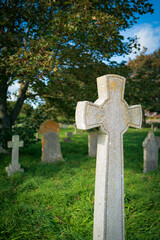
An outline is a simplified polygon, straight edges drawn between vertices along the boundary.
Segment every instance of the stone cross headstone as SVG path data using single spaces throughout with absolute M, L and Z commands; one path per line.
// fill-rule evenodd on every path
M 89 157 L 96 157 L 97 149 L 97 144 L 98 136 L 97 132 L 92 132 L 88 134 L 88 151 Z
M 41 158 L 42 162 L 55 162 L 61 160 L 63 160 L 61 152 L 59 137 L 59 133 L 60 127 L 59 129 L 59 124 L 51 120 L 48 120 L 41 124 L 40 128 L 40 132 L 42 135 L 42 156 Z
M 149 131 L 149 132 L 147 136 L 143 142 L 142 144 L 143 148 L 143 154 L 144 164 L 144 168 L 143 172 L 146 173 L 150 171 L 154 171 L 155 170 L 158 168 L 158 150 L 160 147 L 160 143 L 159 141 L 160 137 L 157 137 L 155 136 L 153 131 Z
M 10 176 L 16 172 L 24 172 L 24 169 L 21 168 L 21 166 L 18 161 L 19 159 L 19 147 L 23 147 L 23 141 L 19 141 L 19 137 L 18 135 L 14 135 L 13 137 L 12 135 L 12 141 L 9 141 L 8 144 L 8 148 L 12 148 L 12 160 L 11 164 L 7 167 L 6 168 L 7 174 L 8 172 L 8 176 Z
M 123 135 L 129 126 L 140 128 L 142 120 L 142 112 L 140 104 L 129 107 L 124 98 L 125 78 L 117 75 L 105 75 L 97 79 L 98 93 L 98 99 L 95 103 L 87 102 L 89 101 L 78 102 L 76 110 L 76 120 L 77 128 L 85 130 L 97 127 L 100 127 L 98 138 L 97 151 L 96 176 L 94 210 L 94 223 L 93 240 L 125 240 L 124 213 L 124 178 L 123 155 Z

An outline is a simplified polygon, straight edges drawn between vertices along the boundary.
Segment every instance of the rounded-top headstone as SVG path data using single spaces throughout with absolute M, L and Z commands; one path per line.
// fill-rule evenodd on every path
M 41 124 L 40 129 L 40 133 L 45 134 L 43 133 L 54 132 L 59 132 L 60 130 L 59 123 L 55 122 L 51 120 L 49 120 L 45 121 L 45 122 Z

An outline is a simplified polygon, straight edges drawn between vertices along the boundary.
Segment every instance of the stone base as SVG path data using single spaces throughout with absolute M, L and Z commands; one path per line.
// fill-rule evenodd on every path
M 22 166 L 19 164 L 14 165 L 10 164 L 7 168 L 6 166 L 6 170 L 8 174 L 8 176 L 14 175 L 13 174 L 16 172 L 24 172 L 24 169 L 20 167 Z
M 65 161 L 64 160 L 63 158 L 55 158 L 57 159 L 53 158 L 46 158 L 48 159 L 44 158 L 46 159 L 41 158 L 41 163 L 56 163 L 61 161 Z

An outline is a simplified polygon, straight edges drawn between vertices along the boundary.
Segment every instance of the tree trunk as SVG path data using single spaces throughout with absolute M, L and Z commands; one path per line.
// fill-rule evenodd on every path
M 22 108 L 24 101 L 26 98 L 26 93 L 30 82 L 26 81 L 25 84 L 21 84 L 21 87 L 19 92 L 19 96 L 14 107 L 9 115 L 7 110 L 7 100 L 8 82 L 8 78 L 7 80 L 5 76 L 2 76 L 2 79 L 0 79 L 0 122 L 1 126 L 0 135 L 0 144 L 1 142 L 4 144 L 2 144 L 6 149 L 7 143 L 7 142 L 11 137 L 12 131 L 12 127 L 14 124 Z
M 26 80 L 25 84 L 21 84 L 21 86 L 19 92 L 19 96 L 16 103 L 14 108 L 13 109 L 11 113 L 11 123 L 12 125 L 16 122 L 15 121 L 17 118 L 22 108 L 24 102 L 26 98 L 26 94 L 29 84 L 28 80 L 27 82 Z

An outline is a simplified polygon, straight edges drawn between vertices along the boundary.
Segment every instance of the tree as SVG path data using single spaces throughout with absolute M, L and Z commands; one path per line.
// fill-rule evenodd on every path
M 75 109 L 78 101 L 85 100 L 93 102 L 98 98 L 96 77 L 108 74 L 117 74 L 125 76 L 127 72 L 125 63 L 118 64 L 114 63 L 106 65 L 105 63 L 98 61 L 88 62 L 75 66 L 61 70 L 61 74 L 54 79 L 54 76 L 50 76 L 50 80 L 48 86 L 43 93 L 43 97 L 45 98 L 45 107 L 48 114 L 52 114 L 57 121 L 61 121 L 74 122 L 75 116 Z M 55 87 L 55 82 L 56 83 L 56 90 Z
M 146 54 L 145 56 L 145 52 L 136 57 L 136 59 L 132 60 L 131 59 L 128 63 L 130 78 L 129 77 L 128 87 L 127 91 L 130 104 L 140 103 L 142 106 L 144 111 L 145 110 L 149 110 L 153 112 L 157 112 L 160 113 L 160 49 L 159 49 L 150 54 Z
M 122 37 L 120 31 L 128 28 L 135 23 L 138 16 L 149 12 L 153 13 L 152 6 L 148 0 L 114 0 L 108 1 L 86 0 L 82 1 L 76 0 L 60 1 L 32 0 L 2 0 L 0 4 L 0 13 L 1 17 L 0 30 L 2 37 L 0 41 L 0 102 L 2 113 L 2 131 L 6 128 L 10 129 L 15 122 L 20 112 L 24 102 L 28 97 L 33 98 L 38 94 L 43 95 L 43 90 L 50 80 L 50 74 L 54 75 L 55 80 L 65 67 L 67 69 L 71 66 L 76 66 L 80 61 L 83 65 L 84 58 L 91 62 L 95 59 L 99 61 L 103 59 L 109 60 L 114 54 L 119 55 L 127 53 L 131 50 L 131 47 L 135 44 L 134 39 L 129 39 L 128 42 L 124 42 Z M 12 85 L 17 79 L 21 85 L 17 100 L 9 116 L 7 106 L 8 87 Z

